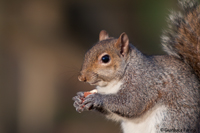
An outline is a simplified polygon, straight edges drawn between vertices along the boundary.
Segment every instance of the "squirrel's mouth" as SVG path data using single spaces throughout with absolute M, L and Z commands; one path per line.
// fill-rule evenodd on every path
M 96 81 L 95 81 L 91 83 L 88 84 L 92 85 L 96 85 L 102 80 L 98 80 Z

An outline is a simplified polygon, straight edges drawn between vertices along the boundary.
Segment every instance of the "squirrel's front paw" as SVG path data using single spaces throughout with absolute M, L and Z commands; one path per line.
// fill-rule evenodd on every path
M 84 92 L 79 92 L 78 91 L 77 96 L 76 96 L 71 99 L 74 100 L 74 104 L 73 105 L 76 109 L 76 111 L 80 113 L 83 112 L 84 109 L 82 105 L 83 103 L 84 96 Z
M 95 93 L 97 94 L 92 94 L 86 97 L 83 103 L 82 104 L 82 105 L 84 109 L 85 110 L 89 110 L 97 108 L 102 106 L 102 101 L 101 94 Z

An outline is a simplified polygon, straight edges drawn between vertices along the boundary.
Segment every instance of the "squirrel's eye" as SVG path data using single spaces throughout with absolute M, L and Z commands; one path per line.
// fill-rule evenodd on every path
M 103 63 L 108 63 L 110 60 L 110 56 L 108 55 L 104 55 L 101 59 Z

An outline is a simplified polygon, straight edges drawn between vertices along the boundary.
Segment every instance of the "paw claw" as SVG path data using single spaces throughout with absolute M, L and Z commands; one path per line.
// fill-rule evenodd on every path
M 84 97 L 84 92 L 77 92 L 77 96 L 82 97 Z

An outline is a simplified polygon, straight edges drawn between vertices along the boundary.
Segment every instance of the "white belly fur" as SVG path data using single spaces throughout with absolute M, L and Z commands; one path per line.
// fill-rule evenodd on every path
M 157 107 L 155 107 L 150 110 L 145 114 L 139 118 L 134 119 L 130 120 L 123 120 L 121 124 L 123 132 L 124 133 L 156 133 L 157 128 L 159 131 L 159 125 L 163 124 L 162 123 L 163 118 L 167 115 L 166 111 L 166 107 L 162 106 Z
M 111 82 L 105 87 L 103 87 L 97 86 L 96 88 L 98 92 L 98 93 L 105 94 L 113 94 L 117 93 L 121 88 L 119 87 L 123 84 L 122 81 L 115 81 L 115 80 Z

